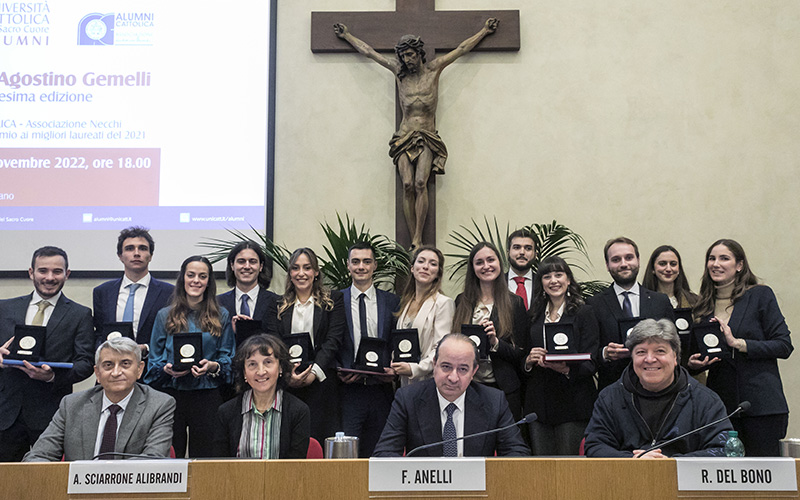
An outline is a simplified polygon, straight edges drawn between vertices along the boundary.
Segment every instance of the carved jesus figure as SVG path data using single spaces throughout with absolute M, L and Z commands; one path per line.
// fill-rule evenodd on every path
M 490 17 L 479 32 L 462 42 L 457 48 L 426 63 L 424 44 L 419 36 L 403 35 L 395 48 L 396 58 L 384 57 L 368 44 L 352 35 L 344 24 L 338 23 L 333 26 L 337 36 L 351 44 L 357 51 L 392 71 L 396 79 L 402 116 L 400 127 L 391 139 L 389 153 L 397 167 L 403 186 L 403 206 L 405 219 L 411 236 L 412 249 L 422 244 L 422 236 L 428 208 L 428 197 L 427 184 L 430 174 L 444 174 L 444 167 L 447 157 L 447 150 L 436 129 L 436 112 L 438 101 L 439 77 L 443 69 L 460 57 L 472 50 L 484 37 L 496 31 L 499 20 Z

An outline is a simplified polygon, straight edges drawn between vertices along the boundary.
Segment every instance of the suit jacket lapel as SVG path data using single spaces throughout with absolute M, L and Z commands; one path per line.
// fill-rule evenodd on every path
M 145 408 L 145 400 L 144 395 L 138 386 L 134 385 L 133 393 L 129 401 L 126 409 L 123 413 L 122 421 L 118 432 L 115 447 L 115 451 L 120 452 L 124 452 L 130 439 L 131 435 Z
M 142 327 L 142 322 L 145 321 L 162 291 L 153 278 L 151 277 L 150 285 L 148 287 L 144 302 L 139 319 L 139 323 L 137 326 L 137 330 Z M 113 310 L 116 311 L 116 303 Z
M 351 341 L 351 345 L 355 346 L 354 337 L 354 329 L 352 316 L 351 291 L 350 286 L 342 290 L 344 306 L 345 313 L 348 330 L 347 330 Z
M 412 327 L 417 329 L 417 331 L 421 334 L 425 326 L 426 322 L 431 316 L 431 310 L 435 307 L 438 294 L 437 293 L 425 300 L 412 323 Z
M 437 442 L 442 440 L 442 430 L 441 417 L 437 395 L 434 382 L 423 382 L 428 384 L 428 388 L 419 395 L 416 404 L 418 411 L 416 416 L 422 437 L 422 444 L 428 444 Z M 435 447 L 427 451 L 431 453 L 436 453 L 437 448 L 441 453 L 441 449 Z
M 58 329 L 59 323 L 63 320 L 67 313 L 71 302 L 62 292 L 62 294 L 54 308 L 52 314 L 47 323 L 47 328 L 45 348 L 45 354 L 47 351 L 47 346 L 50 342 L 52 337 Z
M 610 310 L 616 320 L 623 319 L 623 314 L 616 294 L 614 290 L 613 285 L 611 285 L 602 296 L 602 299 L 606 301 L 606 306 L 608 310 Z
M 652 292 L 648 289 L 645 288 L 640 285 L 640 301 L 639 316 L 643 318 L 648 318 L 653 316 L 652 307 Z
M 740 329 L 741 323 L 746 314 L 747 310 L 750 305 L 751 294 L 746 294 L 740 297 L 734 306 L 730 317 L 728 321 L 728 324 L 734 334 Z
M 388 337 L 390 329 L 384 327 L 387 321 L 387 303 L 386 296 L 383 294 L 376 288 L 377 314 L 378 314 L 377 323 L 378 332 L 377 330 L 378 337 L 388 340 Z
M 98 386 L 95 393 L 90 399 L 90 404 L 84 406 L 80 413 L 81 417 L 81 428 L 83 452 L 83 457 L 89 459 L 94 456 L 94 450 L 98 434 L 103 432 L 99 427 L 100 416 L 102 409 L 102 399 L 103 391 L 102 387 Z
M 281 330 L 284 336 L 288 336 L 291 335 L 291 326 L 293 314 L 293 305 L 291 305 L 282 313 L 280 318 Z
M 255 310 L 252 311 L 252 315 L 253 319 L 260 320 L 264 318 L 266 314 L 266 303 L 268 299 L 267 291 L 263 288 L 259 286 L 259 288 Z
M 483 403 L 471 384 L 467 389 L 465 400 L 464 431 L 465 436 L 488 430 L 487 425 L 486 413 L 483 406 Z M 486 436 L 479 436 L 464 441 L 464 456 L 484 456 L 484 444 Z
M 108 311 L 108 317 L 104 319 L 107 323 L 116 322 L 116 315 L 119 292 L 122 282 L 122 278 L 119 278 L 109 292 L 113 292 L 114 293 L 109 293 L 104 297 L 105 305 L 105 311 Z

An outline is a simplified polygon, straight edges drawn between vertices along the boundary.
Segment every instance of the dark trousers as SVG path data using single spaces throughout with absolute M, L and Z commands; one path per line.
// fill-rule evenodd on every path
M 176 407 L 173 426 L 173 438 L 172 442 L 176 457 L 181 458 L 185 457 L 188 431 L 189 458 L 214 457 L 213 439 L 216 428 L 216 413 L 223 401 L 218 389 L 186 390 L 177 390 L 168 388 L 163 391 L 176 399 Z
M 341 385 L 343 430 L 347 436 L 354 436 L 359 438 L 359 458 L 369 458 L 372 454 L 382 432 L 389 414 L 394 396 L 393 388 L 391 383 L 382 383 L 371 385 L 365 385 L 359 381 L 354 383 Z
M 749 457 L 780 457 L 780 446 L 779 441 L 785 437 L 788 424 L 788 414 L 732 418 L 731 422 L 745 448 L 745 455 Z
M 7 429 L 0 432 L 0 462 L 20 462 L 24 456 L 30 449 L 44 429 L 33 429 L 29 428 L 22 418 L 21 412 L 14 423 Z

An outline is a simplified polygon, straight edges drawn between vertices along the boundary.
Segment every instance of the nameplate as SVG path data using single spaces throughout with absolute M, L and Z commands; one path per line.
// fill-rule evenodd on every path
M 485 459 L 481 457 L 445 458 L 369 458 L 369 491 L 407 492 L 414 491 L 485 491 Z
M 164 459 L 166 460 L 111 460 L 77 461 L 70 463 L 69 473 L 68 494 L 94 494 L 187 492 L 188 460 Z
M 680 458 L 676 457 L 678 485 L 678 491 L 797 491 L 796 467 L 794 458 L 734 458 L 730 457 L 710 458 Z

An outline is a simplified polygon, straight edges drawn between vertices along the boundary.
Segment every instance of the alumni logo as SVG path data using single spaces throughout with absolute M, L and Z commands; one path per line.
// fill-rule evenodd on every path
M 79 23 L 78 36 L 78 45 L 114 45 L 114 19 L 115 17 L 113 13 L 104 14 L 96 13 L 91 13 L 83 17 Z
M 153 46 L 155 31 L 155 12 L 118 12 L 116 13 L 90 13 L 83 17 L 79 23 L 78 32 L 78 45 Z

